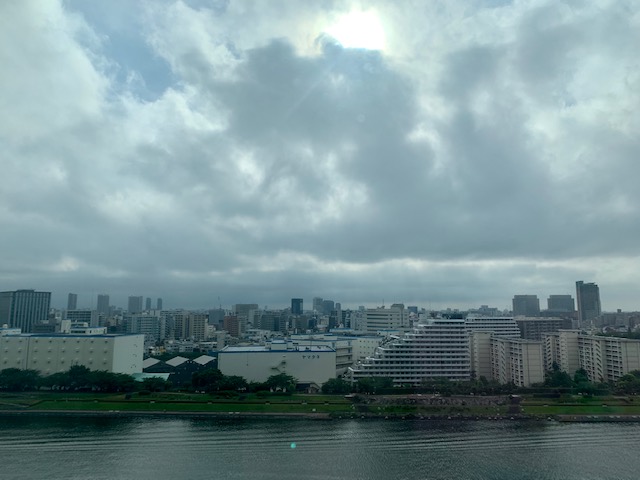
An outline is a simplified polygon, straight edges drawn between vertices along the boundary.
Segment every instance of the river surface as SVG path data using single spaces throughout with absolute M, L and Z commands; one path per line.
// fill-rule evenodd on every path
M 334 421 L 290 420 L 151 418 L 106 418 L 0 417 L 0 479 L 19 479 L 280 479 L 376 480 L 381 479 L 634 479 L 640 478 L 640 424 L 589 424 L 512 421 L 441 421 L 339 420 Z

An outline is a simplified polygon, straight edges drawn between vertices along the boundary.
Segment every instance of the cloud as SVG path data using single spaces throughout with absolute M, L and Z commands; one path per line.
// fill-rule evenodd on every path
M 635 308 L 629 285 L 637 284 L 638 246 L 638 179 L 640 72 L 633 46 L 638 44 L 640 13 L 634 2 L 457 2 L 445 5 L 417 2 L 402 8 L 385 2 L 366 4 L 384 20 L 386 41 L 384 52 L 344 48 L 323 33 L 353 6 L 326 3 L 169 1 L 134 4 L 127 2 L 92 5 L 81 2 L 15 2 L 0 6 L 0 60 L 7 73 L 1 76 L 0 154 L 4 181 L 0 194 L 0 282 L 6 290 L 31 286 L 53 290 L 62 300 L 70 290 L 89 297 L 107 290 L 117 299 L 136 293 L 174 299 L 166 305 L 209 306 L 219 294 L 230 302 L 254 301 L 280 306 L 293 296 L 326 296 L 347 304 L 398 300 L 437 307 L 489 303 L 504 308 L 515 293 L 570 293 L 576 280 L 598 281 L 614 307 Z

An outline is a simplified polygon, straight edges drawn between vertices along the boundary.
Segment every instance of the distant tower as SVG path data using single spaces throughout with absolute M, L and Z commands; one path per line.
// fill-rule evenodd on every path
M 158 310 L 162 310 L 163 306 L 163 302 L 162 298 L 157 298 L 156 305 L 156 309 Z
M 552 311 L 561 312 L 575 312 L 575 303 L 573 297 L 570 295 L 550 295 L 547 300 L 548 310 Z
M 303 311 L 303 299 L 301 298 L 292 298 L 291 301 L 291 313 L 294 315 L 302 315 Z
M 68 295 L 67 310 L 76 310 L 77 308 L 77 294 L 73 293 L 69 293 Z
M 128 299 L 128 307 L 127 311 L 130 313 L 139 313 L 143 311 L 143 297 L 141 296 L 130 296 Z
M 97 310 L 99 314 L 108 315 L 109 313 L 109 307 L 110 299 L 109 295 L 105 294 L 99 294 L 97 298 Z
M 151 309 L 151 298 L 147 297 L 146 300 L 145 305 L 145 309 L 146 311 L 150 311 Z
M 576 281 L 576 296 L 578 311 L 578 324 L 580 328 L 586 328 L 591 326 L 593 319 L 601 315 L 601 307 L 599 289 L 598 285 L 594 283 L 585 283 L 582 281 Z
M 540 307 L 539 300 L 537 295 L 515 295 L 512 300 L 513 312 L 513 316 L 521 316 L 534 317 L 540 315 Z
M 321 297 L 314 297 L 312 302 L 312 306 L 313 310 L 319 313 L 322 313 L 322 306 L 323 298 Z

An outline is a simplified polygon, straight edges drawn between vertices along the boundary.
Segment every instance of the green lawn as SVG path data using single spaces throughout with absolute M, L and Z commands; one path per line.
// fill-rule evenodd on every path
M 300 403 L 248 403 L 190 402 L 134 401 L 89 401 L 67 400 L 57 401 L 47 400 L 37 404 L 34 408 L 40 410 L 74 410 L 85 411 L 89 410 L 110 411 L 143 411 L 176 412 L 245 412 L 268 413 L 315 413 L 325 413 L 346 412 L 350 410 L 348 406 L 332 404 L 326 405 L 304 405 Z

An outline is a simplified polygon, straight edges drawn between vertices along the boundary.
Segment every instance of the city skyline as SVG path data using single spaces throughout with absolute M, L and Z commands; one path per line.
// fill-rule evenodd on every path
M 287 306 L 291 298 L 320 296 L 342 302 L 344 306 L 402 303 L 463 309 L 485 304 L 508 309 L 514 295 L 575 295 L 575 282 L 581 278 L 600 285 L 602 310 L 640 310 L 637 298 L 640 281 L 639 162 L 640 66 L 637 61 L 639 3 L 604 0 L 582 2 L 482 0 L 451 2 L 331 2 L 183 0 L 85 2 L 78 0 L 0 2 L 0 84 L 4 99 L 0 122 L 2 185 L 0 192 L 0 290 L 31 289 L 54 292 L 51 304 L 65 306 L 68 293 L 77 294 L 80 308 L 106 291 L 117 305 L 132 294 L 164 299 L 164 307 L 202 308 L 245 302 Z
M 51 294 L 51 307 L 60 310 L 69 310 L 69 301 L 72 297 L 78 310 L 90 309 L 106 314 L 113 308 L 136 313 L 151 310 L 193 309 L 198 310 L 209 310 L 221 307 L 231 312 L 237 306 L 255 305 L 260 310 L 270 309 L 283 310 L 288 308 L 308 312 L 313 310 L 327 314 L 335 308 L 351 310 L 356 310 L 361 307 L 370 308 L 390 308 L 397 304 L 402 304 L 406 308 L 413 306 L 417 309 L 438 311 L 453 310 L 466 311 L 470 310 L 495 309 L 501 312 L 511 311 L 513 315 L 536 316 L 544 315 L 547 310 L 557 313 L 559 311 L 572 311 L 579 314 L 579 309 L 575 306 L 578 290 L 572 294 L 550 294 L 546 299 L 542 299 L 547 305 L 542 308 L 538 296 L 534 294 L 527 295 L 517 294 L 512 297 L 511 304 L 503 308 L 498 305 L 481 304 L 462 306 L 454 304 L 434 307 L 432 304 L 426 305 L 419 302 L 396 301 L 366 302 L 348 302 L 331 300 L 315 296 L 307 304 L 307 308 L 303 307 L 305 297 L 292 297 L 283 301 L 251 304 L 244 303 L 251 297 L 243 297 L 241 301 L 225 304 L 211 304 L 191 305 L 175 304 L 163 307 L 164 299 L 160 297 L 155 298 L 155 302 L 148 295 L 130 295 L 110 301 L 111 296 L 105 293 L 81 296 L 75 293 L 68 293 L 66 306 L 56 303 L 56 298 L 63 298 L 59 292 L 46 292 Z M 533 300 L 536 306 L 533 310 L 523 310 L 515 304 L 526 298 L 528 302 Z M 593 283 L 585 283 L 587 287 L 593 286 L 599 290 L 597 285 Z M 608 312 L 612 313 L 617 310 L 601 310 L 598 314 Z M 585 282 L 577 281 L 576 287 Z M 141 305 L 146 300 L 144 309 Z

